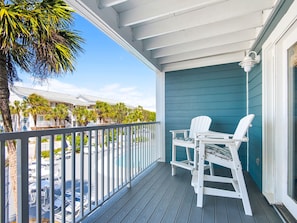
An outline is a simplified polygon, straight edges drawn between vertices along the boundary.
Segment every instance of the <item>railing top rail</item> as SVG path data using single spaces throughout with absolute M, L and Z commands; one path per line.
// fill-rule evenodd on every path
M 20 139 L 24 137 L 27 138 L 32 137 L 45 136 L 50 135 L 72 133 L 79 132 L 96 130 L 100 130 L 116 128 L 121 128 L 131 126 L 147 125 L 154 124 L 158 124 L 161 122 L 136 122 L 138 123 L 120 124 L 99 125 L 89 126 L 80 127 L 64 128 L 59 128 L 43 130 L 37 130 L 20 132 L 0 133 L 0 140 L 9 140 Z

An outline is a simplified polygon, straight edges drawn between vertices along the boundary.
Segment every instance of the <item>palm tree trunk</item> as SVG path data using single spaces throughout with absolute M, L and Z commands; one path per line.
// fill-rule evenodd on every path
M 6 66 L 6 56 L 2 53 L 0 51 L 0 109 L 2 117 L 5 132 L 13 132 L 11 115 L 9 107 L 9 93 L 8 82 Z M 8 141 L 7 143 L 8 149 L 10 180 L 12 188 L 12 192 L 14 199 L 14 205 L 17 215 L 17 158 L 16 160 L 17 154 L 16 147 L 14 142 L 12 141 Z
M 18 129 L 17 127 L 18 131 L 20 131 L 22 130 L 21 123 L 21 118 L 20 114 L 17 114 L 17 115 Z

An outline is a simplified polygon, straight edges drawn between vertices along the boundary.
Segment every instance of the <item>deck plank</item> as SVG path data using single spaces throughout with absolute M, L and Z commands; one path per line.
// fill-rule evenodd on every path
M 84 220 L 84 222 L 117 222 L 126 223 L 130 222 L 145 223 L 143 222 L 164 223 L 178 222 L 185 223 L 261 223 L 275 223 L 282 222 L 272 206 L 269 205 L 263 195 L 262 195 L 249 175 L 245 173 L 246 182 L 253 212 L 253 216 L 246 216 L 243 207 L 241 200 L 233 198 L 227 198 L 211 196 L 204 196 L 204 204 L 203 208 L 196 207 L 197 198 L 191 185 L 191 172 L 180 168 L 177 169 L 177 176 L 171 177 L 171 168 L 169 164 L 157 163 L 153 169 L 144 176 L 137 183 L 133 183 L 131 188 L 124 191 L 121 195 L 111 199 L 94 213 L 92 217 Z

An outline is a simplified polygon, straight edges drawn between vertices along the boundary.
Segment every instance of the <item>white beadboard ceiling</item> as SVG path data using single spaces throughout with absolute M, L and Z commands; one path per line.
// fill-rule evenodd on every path
M 132 53 L 155 71 L 172 71 L 241 61 L 245 54 L 246 50 L 249 50 L 255 42 L 271 13 L 279 1 L 273 0 L 66 0 L 78 13 L 87 19 L 104 32 L 111 38 L 123 47 Z

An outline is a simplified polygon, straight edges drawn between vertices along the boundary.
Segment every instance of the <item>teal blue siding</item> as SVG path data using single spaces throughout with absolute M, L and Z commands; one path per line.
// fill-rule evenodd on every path
M 221 65 L 166 73 L 165 80 L 165 110 L 166 122 L 165 126 L 166 132 L 166 161 L 171 161 L 171 136 L 169 131 L 171 129 L 189 128 L 191 118 L 200 115 L 207 115 L 211 117 L 213 121 L 211 129 L 216 131 L 233 132 L 240 118 L 246 114 L 245 73 L 238 65 L 238 63 Z M 260 189 L 262 188 L 262 65 L 258 64 L 252 70 L 249 75 L 249 112 L 256 115 L 252 127 L 249 131 L 250 144 L 249 161 L 249 170 L 252 177 Z M 252 49 L 257 52 L 261 52 L 262 46 L 288 9 L 294 0 L 281 0 L 279 6 L 274 10 L 273 15 L 269 20 Z M 240 156 L 244 169 L 246 166 L 246 149 L 245 145 L 240 148 Z M 178 153 L 180 159 L 184 158 L 184 154 Z
M 262 189 L 262 64 L 259 64 L 253 68 L 249 75 L 249 112 L 255 114 L 255 118 L 253 122 L 252 128 L 250 128 L 249 133 L 250 142 L 249 143 L 249 170 L 250 174 L 256 183 L 259 188 Z
M 209 115 L 212 119 L 211 130 L 232 133 L 234 132 L 240 118 L 246 114 L 246 93 L 245 74 L 237 63 L 208 67 L 192 69 L 180 71 L 168 72 L 165 76 L 165 103 L 166 155 L 166 160 L 168 163 L 171 159 L 171 134 L 168 130 L 177 129 L 182 129 L 189 128 L 190 122 L 193 117 L 200 115 Z M 246 166 L 246 147 L 244 144 L 240 149 L 240 155 L 244 169 Z M 184 158 L 184 153 L 178 153 L 179 159 Z

